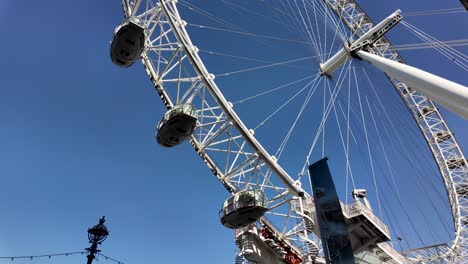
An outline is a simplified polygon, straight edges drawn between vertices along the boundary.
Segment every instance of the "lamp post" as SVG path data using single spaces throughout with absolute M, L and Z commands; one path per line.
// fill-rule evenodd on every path
M 99 220 L 99 224 L 94 226 L 93 227 L 88 229 L 88 235 L 89 243 L 92 243 L 91 247 L 84 249 L 88 251 L 89 251 L 89 255 L 87 257 L 87 264 L 91 264 L 94 258 L 95 258 L 95 254 L 100 252 L 101 251 L 97 249 L 98 244 L 101 244 L 107 237 L 109 233 L 105 225 L 104 224 L 105 220 L 105 216 L 104 216 Z

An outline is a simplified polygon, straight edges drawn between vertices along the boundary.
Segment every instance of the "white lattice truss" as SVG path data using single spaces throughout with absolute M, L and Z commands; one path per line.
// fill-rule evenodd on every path
M 270 203 L 271 210 L 260 221 L 263 226 L 268 226 L 303 259 L 314 257 L 305 249 L 310 242 L 318 238 L 306 231 L 312 222 L 302 204 L 303 199 L 310 199 L 310 195 L 302 189 L 299 182 L 294 180 L 276 161 L 276 157 L 270 156 L 233 110 L 233 105 L 225 99 L 214 81 L 214 77 L 205 67 L 185 28 L 186 24 L 181 18 L 174 0 L 161 0 L 152 7 L 152 1 L 147 1 L 142 13 L 137 13 L 132 7 L 143 5 L 140 0 L 133 4 L 127 0 L 122 0 L 125 17 L 136 15 L 146 22 L 146 41 L 145 50 L 142 55 L 142 62 L 149 77 L 165 106 L 169 109 L 178 104 L 185 103 L 192 103 L 198 111 L 197 127 L 190 139 L 190 143 L 216 177 L 230 193 L 251 187 L 263 190 Z M 449 129 L 432 102 L 398 81 L 391 80 L 412 113 L 432 151 L 439 167 L 448 193 L 456 230 L 456 238 L 452 247 L 445 249 L 442 255 L 445 260 L 460 263 L 468 263 L 466 251 L 466 225 L 462 220 L 467 214 L 467 206 L 466 199 L 456 193 L 468 185 L 467 179 L 468 172 L 463 154 Z M 329 6 L 358 37 L 374 25 L 371 21 L 353 1 L 344 0 L 338 1 L 324 0 Z M 402 62 L 401 58 L 386 39 L 381 38 L 370 51 L 376 54 Z M 274 223 L 284 223 L 274 227 Z

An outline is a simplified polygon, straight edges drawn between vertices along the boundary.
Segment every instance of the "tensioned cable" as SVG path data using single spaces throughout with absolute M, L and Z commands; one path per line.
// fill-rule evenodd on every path
M 292 85 L 308 79 L 314 78 L 316 76 L 307 76 L 307 77 L 282 85 L 279 86 L 263 92 L 257 94 L 237 101 L 232 104 L 238 104 L 243 103 L 250 100 L 258 97 L 264 95 L 268 94 L 272 92 L 277 91 L 290 86 Z
M 437 176 L 436 179 L 443 183 L 440 177 L 438 177 L 439 173 L 435 171 L 432 165 L 435 165 L 433 158 L 429 159 L 428 160 L 427 155 L 423 155 L 415 154 L 412 159 L 419 159 L 418 162 L 425 163 L 425 167 L 430 168 L 432 172 L 432 175 Z M 401 137 L 399 140 L 401 146 L 413 146 L 409 149 L 411 149 L 418 153 L 430 153 L 429 148 L 424 148 L 419 144 L 415 144 L 414 140 L 409 140 L 403 144 Z M 407 121 L 403 128 L 400 124 L 404 132 L 412 130 L 416 134 L 422 133 L 414 123 L 413 119 L 404 119 Z M 364 74 L 372 88 L 374 97 L 380 100 L 376 92 L 376 90 L 367 73 L 368 72 L 363 71 Z M 432 181 L 427 181 L 434 187 L 434 191 L 436 191 L 443 200 L 443 196 L 440 191 L 434 186 Z M 387 83 L 388 80 L 383 81 L 383 76 L 381 75 L 374 74 L 373 77 L 378 76 L 381 84 Z M 383 110 L 386 114 L 388 109 L 381 104 L 382 112 Z M 405 112 L 408 111 L 407 107 L 402 104 L 400 105 L 405 109 L 401 109 Z M 391 125 L 395 127 L 393 122 L 387 114 L 388 119 Z M 418 171 L 419 174 L 422 178 L 422 174 L 419 170 L 419 167 L 414 168 Z M 406 149 L 406 158 L 409 159 L 409 153 Z M 397 137 L 400 135 L 394 130 Z M 424 160 L 421 160 L 421 155 Z M 386 104 L 391 106 L 393 104 Z M 399 152 L 400 157 L 401 156 L 401 152 Z M 398 120 L 402 120 L 399 117 Z M 381 91 L 383 89 L 378 89 Z
M 438 42 L 433 42 L 427 43 L 423 43 L 402 44 L 391 46 L 395 49 L 399 51 L 407 50 L 411 50 L 424 49 L 433 48 L 433 45 L 430 44 L 438 45 Z M 454 40 L 440 41 L 440 43 L 442 43 L 450 47 L 459 47 L 468 46 L 468 39 L 461 39 L 459 40 Z
M 346 144 L 345 144 L 342 131 L 337 112 L 336 107 L 337 106 L 333 105 L 333 109 L 335 114 L 335 118 L 337 123 L 339 133 L 344 153 L 345 153 L 346 161 L 346 204 L 348 204 L 348 180 L 349 176 L 351 177 L 351 181 L 353 186 L 353 189 L 356 189 L 355 180 L 350 166 L 349 157 L 349 115 L 346 121 L 347 129 L 347 140 Z M 326 85 L 328 89 L 330 94 L 332 94 L 332 91 L 330 86 L 330 82 L 326 82 L 329 83 Z M 348 81 L 348 95 L 350 92 L 350 87 L 351 89 L 350 81 Z M 322 158 L 324 155 L 324 153 L 322 153 Z M 338 98 L 339 102 L 340 98 Z
M 342 85 L 347 74 L 349 74 L 350 67 L 351 65 L 351 61 L 347 61 L 343 67 L 342 68 L 339 75 L 338 80 L 335 86 L 334 93 L 331 94 L 329 103 L 327 107 L 327 112 L 324 116 L 323 114 L 320 124 L 308 153 L 306 157 L 306 160 L 304 165 L 300 173 L 299 172 L 299 177 L 303 176 L 307 166 L 310 162 L 310 158 L 312 154 L 313 150 L 324 126 L 329 113 L 330 113 L 331 105 L 335 102 L 337 95 L 341 89 Z M 343 72 L 347 72 L 349 73 L 345 73 L 343 76 Z
M 318 4 L 322 6 L 320 8 L 315 4 L 317 1 L 306 2 L 310 6 L 309 9 L 310 9 L 314 8 L 315 12 L 314 11 L 314 16 L 320 15 L 320 19 L 318 21 L 316 18 L 316 29 L 318 33 L 319 31 L 318 27 L 319 21 L 325 21 L 324 24 L 324 32 L 327 32 L 327 28 L 330 26 L 332 28 L 329 28 L 335 32 L 334 36 L 334 40 L 338 34 L 342 40 L 346 39 L 344 31 L 345 30 L 340 27 L 341 24 L 343 27 L 343 23 L 340 22 L 336 19 L 334 14 L 330 14 L 330 8 L 323 2 L 325 1 L 320 0 Z M 324 45 L 324 53 L 326 50 L 326 45 Z M 331 50 L 333 46 L 333 42 L 330 48 Z M 340 20 L 341 22 L 341 18 L 340 16 Z M 325 42 L 326 44 L 326 40 L 325 38 Z
M 220 28 L 190 23 L 187 23 L 187 25 L 200 28 L 220 31 L 232 33 L 235 33 L 243 35 L 256 37 L 284 41 L 291 42 L 303 44 L 308 44 L 310 43 L 298 40 L 295 40 L 277 37 L 264 35 L 251 33 L 243 31 L 238 31 Z
M 406 17 L 417 16 L 438 15 L 443 14 L 462 13 L 463 12 L 464 13 L 467 11 L 463 8 L 451 8 L 447 9 L 442 9 L 432 10 L 413 12 L 404 13 L 402 14 Z
M 314 80 L 311 81 L 307 84 L 290 98 L 279 107 L 271 114 L 267 117 L 254 128 L 254 130 L 255 130 L 262 126 L 270 119 L 281 110 L 288 104 L 296 97 L 301 93 L 315 81 L 319 76 L 320 75 L 317 75 Z
M 298 17 L 291 4 L 291 1 L 286 1 L 288 7 L 291 12 L 292 10 L 292 13 L 294 16 L 296 22 L 296 26 L 297 25 L 299 29 L 300 27 L 302 34 L 303 32 L 304 38 L 305 40 L 309 40 L 311 44 L 315 47 L 317 44 L 313 39 L 309 39 L 309 38 L 306 32 L 307 30 L 308 29 L 304 28 L 302 23 L 300 23 L 300 21 Z
M 460 66 L 465 68 L 467 67 L 465 63 L 468 62 L 468 56 L 449 46 L 440 41 L 421 30 L 409 24 L 406 24 L 408 28 L 413 31 L 413 33 L 421 39 L 427 41 L 425 42 L 432 46 L 449 59 Z M 461 61 L 457 61 L 459 60 L 463 60 Z
M 374 117 L 373 112 L 374 112 L 370 105 L 367 97 L 365 97 L 368 108 L 371 115 L 375 130 L 377 131 L 377 134 L 385 159 L 386 162 L 394 184 L 395 184 L 396 187 L 396 183 L 394 182 L 394 178 L 393 171 L 390 166 L 383 142 Z M 433 239 L 434 244 L 435 243 L 434 232 L 429 227 L 428 230 L 431 233 Z M 424 219 L 426 219 L 425 214 L 421 208 L 422 207 L 417 206 L 421 213 L 424 217 Z M 434 211 L 438 209 L 433 205 L 432 203 Z M 424 221 L 427 227 L 428 227 L 427 221 Z M 423 187 L 423 191 L 427 193 L 425 189 Z M 397 188 L 397 192 L 399 192 Z M 439 240 L 441 240 L 439 236 Z
M 303 27 L 304 27 L 310 39 L 314 45 L 315 50 L 316 48 L 316 54 L 319 55 L 320 55 L 320 49 L 319 47 L 320 43 L 317 39 L 315 35 L 316 34 L 312 34 L 307 25 L 305 21 L 301 11 L 297 4 L 297 0 L 293 0 L 299 15 L 301 19 Z M 293 1 L 288 1 L 288 3 L 291 2 Z
M 396 130 L 394 125 L 389 116 L 376 92 L 374 87 L 372 83 L 370 83 L 370 86 L 376 95 L 377 100 L 380 104 L 382 111 L 385 115 L 395 133 L 395 134 L 406 154 L 407 155 L 409 155 L 399 135 Z M 399 195 L 396 195 L 397 199 L 400 204 L 401 207 L 405 213 L 412 226 L 422 245 L 424 245 L 423 241 L 418 232 L 417 232 L 413 222 L 409 216 L 403 204 Z M 392 185 L 392 189 L 395 193 L 396 194 L 398 193 L 396 188 Z M 363 72 L 367 79 L 368 77 L 368 81 L 370 81 L 369 77 L 365 71 Z M 384 126 L 383 127 L 387 134 L 388 134 L 388 129 Z M 390 138 L 392 138 L 388 135 L 387 141 L 391 142 Z M 390 144 L 395 150 L 396 150 L 394 144 Z M 406 160 L 412 164 L 411 160 L 408 158 Z M 418 171 L 415 172 L 419 173 Z M 379 113 L 379 111 L 376 112 Z
M 286 8 L 285 4 L 280 0 L 279 2 L 281 3 L 281 7 L 277 4 L 276 3 L 276 1 L 273 1 L 276 5 L 276 10 L 281 14 L 277 17 L 286 18 L 290 21 L 286 21 L 287 24 L 290 25 L 294 26 L 296 29 L 297 33 L 299 33 L 304 41 L 308 40 L 307 39 L 307 37 L 304 31 L 296 22 L 297 20 L 290 14 L 290 10 Z M 265 2 L 268 3 L 268 2 L 269 1 Z
M 307 106 L 320 83 L 320 81 L 316 82 L 319 77 L 319 74 L 317 74 L 311 89 L 309 91 L 304 102 L 301 107 L 299 112 L 296 117 L 287 134 L 283 140 L 275 155 L 279 161 L 279 159 L 283 151 L 284 150 L 291 135 L 299 119 Z
M 441 41 L 433 37 L 427 33 L 416 27 L 412 25 L 407 22 L 403 21 L 403 25 L 404 25 L 412 32 L 421 39 L 426 41 L 426 43 L 438 49 L 445 51 L 445 53 L 450 53 L 454 56 L 457 56 L 465 61 L 465 62 L 468 61 L 468 55 L 466 55 L 451 47 L 445 44 Z
M 241 28 L 234 25 L 224 20 L 213 15 L 205 10 L 202 9 L 188 2 L 181 0 L 180 4 L 185 6 L 191 10 L 198 13 L 203 15 L 210 19 L 215 21 L 221 24 L 226 26 L 235 32 L 235 31 L 242 32 L 247 32 Z M 268 45 L 270 45 L 269 43 L 255 36 L 251 35 L 249 37 L 253 38 L 253 39 Z
M 408 214 L 404 208 L 402 203 L 400 199 L 400 205 L 403 210 L 404 210 L 407 217 L 410 222 L 412 227 L 413 227 L 414 232 L 419 236 L 413 223 L 411 222 L 412 220 L 410 219 Z M 361 151 L 362 156 L 364 157 L 367 156 L 363 153 L 361 148 L 357 148 Z M 420 240 L 423 245 L 422 239 Z M 388 179 L 384 177 L 386 181 Z M 354 112 L 352 113 L 355 115 L 356 115 Z M 377 164 L 379 166 L 380 166 L 378 162 Z M 358 119 L 357 116 L 356 117 L 356 119 Z M 359 130 L 358 131 L 359 133 Z
M 254 67 L 251 68 L 234 71 L 223 73 L 215 74 L 216 77 L 227 76 L 234 74 L 246 72 L 256 70 L 272 67 L 278 66 L 290 63 L 307 60 L 314 58 L 313 56 L 309 57 L 308 57 L 290 60 L 282 62 L 273 63 L 271 64 Z
M 406 210 L 401 199 L 396 194 L 395 187 L 389 182 L 388 181 L 387 177 L 383 177 L 386 182 L 387 180 L 387 186 L 390 185 L 392 190 L 394 193 L 394 197 L 396 197 L 399 204 L 401 208 L 405 214 L 409 223 L 410 223 L 410 227 L 414 230 L 413 231 L 419 239 L 421 243 L 421 245 L 424 245 L 422 238 L 420 238 L 419 234 L 415 226 L 415 225 L 410 217 L 408 212 Z M 357 149 L 359 150 L 362 157 L 368 156 L 364 153 L 364 150 L 360 147 Z M 355 112 L 353 111 L 354 116 L 355 114 L 356 119 L 358 119 Z M 380 167 L 379 163 L 377 161 L 377 165 Z M 362 134 L 358 129 L 357 132 Z M 361 135 L 361 137 L 364 137 L 364 135 Z
M 294 3 L 300 15 L 302 22 L 308 33 L 311 39 L 312 38 L 313 38 L 316 46 L 315 48 L 316 48 L 317 55 L 321 56 L 321 45 L 320 34 L 318 30 L 314 32 L 312 28 L 312 27 L 308 13 L 306 8 L 304 8 L 304 12 L 306 15 L 309 23 L 310 29 L 309 28 L 300 9 L 302 9 L 298 6 L 297 1 L 298 0 L 294 0 Z M 314 14 L 316 14 L 315 11 Z
M 333 26 L 336 32 L 340 35 L 342 39 L 348 39 L 347 36 L 345 32 L 348 31 L 342 20 L 343 18 L 341 13 L 338 17 L 338 15 L 335 16 L 335 12 L 331 12 L 331 9 L 326 2 L 328 2 L 328 0 L 311 0 L 308 4 L 308 5 L 312 5 L 312 3 L 319 3 L 317 4 L 321 6 L 321 8 L 319 8 L 317 12 L 321 17 L 322 20 L 327 21 Z M 328 13 L 330 15 L 324 15 Z
M 365 120 L 364 115 L 364 111 L 362 107 L 361 99 L 358 82 L 357 83 L 357 78 L 355 70 L 355 69 L 354 65 L 352 68 L 355 81 L 355 83 L 357 94 L 359 105 L 359 107 L 361 111 L 361 115 L 363 123 L 364 132 L 367 145 L 368 155 L 370 163 L 372 175 L 373 183 L 374 181 L 374 186 L 376 193 L 377 200 L 379 208 L 380 216 L 382 219 L 382 211 L 379 193 L 379 190 L 377 186 L 377 182 L 375 174 L 372 156 L 369 143 L 367 129 Z
M 211 55 L 216 55 L 233 58 L 242 60 L 259 62 L 266 63 L 276 63 L 278 62 L 264 60 L 256 59 L 250 57 L 246 57 L 242 56 L 229 54 L 225 53 L 218 52 L 206 50 L 199 50 L 202 52 L 207 53 Z M 296 66 L 292 65 L 286 65 L 284 66 L 298 68 L 302 69 L 306 69 L 305 67 Z M 312 58 L 316 58 L 319 56 L 315 56 Z M 306 68 L 309 69 L 311 68 L 309 67 Z
M 267 20 L 282 26 L 288 28 L 288 27 L 290 24 L 289 23 L 279 22 L 278 19 L 274 19 L 270 17 L 265 15 L 258 12 L 253 11 L 245 7 L 235 4 L 232 2 L 224 0 L 221 0 L 221 2 L 228 6 L 231 6 L 232 9 L 234 7 L 242 10 L 248 12 L 257 16 L 265 18 Z M 291 29 L 288 30 L 291 31 Z
M 422 176 L 423 174 L 420 170 L 421 167 L 415 166 L 413 160 L 418 159 L 417 163 L 421 162 L 427 164 L 423 167 L 430 168 L 432 173 L 428 173 L 434 176 L 436 180 L 443 184 L 442 178 L 440 177 L 440 173 L 434 169 L 435 162 L 431 154 L 429 159 L 427 155 L 421 155 L 416 153 L 430 153 L 429 149 L 422 146 L 418 144 L 413 140 L 409 140 L 403 143 L 401 138 L 394 128 L 394 131 L 399 141 L 401 146 L 411 146 L 410 149 L 416 152 L 410 160 L 408 149 L 405 150 L 406 156 L 399 151 L 399 156 L 403 157 L 403 155 L 410 164 L 418 173 L 418 175 L 424 179 L 427 179 L 427 183 L 431 185 L 442 200 L 444 200 L 444 194 L 438 189 L 434 186 L 434 182 Z M 405 119 L 407 121 L 402 128 L 403 131 L 408 131 L 413 130 L 412 134 L 421 134 L 421 130 L 416 126 L 413 120 Z M 405 114 L 408 110 L 407 107 L 402 104 L 386 104 L 385 108 L 381 102 L 380 103 L 383 112 L 387 113 L 387 107 L 392 106 L 401 105 Z M 370 80 L 369 76 L 367 72 L 363 71 L 364 75 L 366 76 L 367 80 L 371 86 L 374 95 L 380 102 L 380 97 L 378 97 L 377 93 L 375 88 Z M 383 86 L 389 81 L 387 79 L 383 80 L 383 75 L 376 74 L 372 74 L 373 78 L 377 77 Z M 388 114 L 386 114 L 387 118 L 392 126 L 395 127 L 395 125 L 390 118 Z M 375 69 L 371 68 L 373 71 L 377 71 Z M 383 91 L 380 88 L 379 91 Z M 390 96 L 385 98 L 391 98 Z M 399 117 L 398 120 L 402 120 Z
M 440 196 L 440 190 L 436 188 L 432 182 L 433 181 L 423 181 L 424 177 L 422 177 L 421 172 L 419 172 L 418 166 L 414 165 L 409 158 L 405 157 L 405 159 L 416 172 L 416 180 L 420 183 L 416 186 L 418 187 L 422 190 L 421 192 L 425 194 L 426 198 L 429 200 L 432 207 L 440 221 L 440 222 L 447 233 L 448 237 L 451 238 L 452 232 L 450 232 L 448 226 L 447 228 L 446 222 L 442 217 L 440 210 L 440 207 L 435 204 L 433 198 L 432 200 L 432 196 L 428 193 L 427 188 L 423 187 L 422 186 L 424 182 L 429 182 L 429 186 L 430 186 L 438 193 L 441 200 L 443 202 L 444 198 Z M 389 133 L 385 127 L 384 127 L 386 134 L 387 141 L 392 142 L 389 138 Z M 400 151 L 396 149 L 394 145 L 392 145 L 392 148 L 401 155 L 404 156 L 405 154 Z M 408 175 L 412 175 L 414 173 L 408 173 Z M 448 211 L 452 210 L 449 208 L 447 208 Z M 398 190 L 396 187 L 396 191 L 398 192 Z
M 403 100 L 399 94 L 395 89 L 378 89 L 379 91 L 384 91 L 388 90 L 387 95 L 384 95 L 383 98 L 395 98 L 397 99 L 391 103 L 387 102 L 383 110 L 390 110 L 390 112 L 403 111 L 401 113 L 406 115 L 409 110 L 411 112 L 405 104 L 401 104 L 401 100 Z M 433 165 L 435 165 L 432 155 L 414 155 L 412 159 L 419 159 L 418 163 L 419 162 L 425 163 L 427 168 L 431 168 L 433 175 L 442 183 L 441 178 L 437 175 L 440 175 L 438 170 L 436 171 Z M 403 130 L 408 131 L 414 131 L 410 134 L 421 134 L 421 132 L 413 118 L 406 118 Z M 424 148 L 425 145 L 418 144 L 413 140 L 407 140 L 403 146 L 413 146 L 409 148 L 419 153 L 430 153 L 428 148 Z M 371 66 L 370 70 L 372 71 L 370 74 L 375 81 L 376 77 L 379 80 L 382 87 L 386 86 L 388 83 L 388 78 L 386 77 L 377 70 Z M 388 93 L 391 91 L 399 95 L 395 97 Z M 363 73 L 367 76 L 367 81 L 372 85 L 369 79 L 369 75 L 365 72 Z M 378 96 L 376 92 L 372 93 L 376 96 Z M 398 121 L 402 120 L 401 118 L 397 118 Z M 375 92 L 377 89 L 373 88 Z M 401 108 L 397 108 L 398 105 Z M 403 139 L 407 139 L 405 136 Z
M 350 124 L 350 107 L 351 87 L 350 82 L 349 80 L 348 86 L 348 90 L 347 111 L 347 120 L 346 118 L 347 123 L 346 148 L 346 153 L 345 151 L 346 159 L 346 193 L 348 193 L 348 188 L 349 176 L 351 176 L 352 184 L 354 189 L 356 189 L 355 185 L 354 178 L 350 169 L 349 152 L 349 144 Z M 346 195 L 346 204 L 348 201 L 348 195 Z
M 389 212 L 386 210 L 384 210 L 384 213 L 387 219 L 389 224 L 390 224 L 390 228 L 395 236 L 397 236 L 397 240 L 398 240 L 402 239 L 400 235 L 402 232 L 397 230 L 396 229 L 393 224 L 395 224 L 394 223 L 390 217 L 393 213 L 392 208 L 386 203 L 386 199 L 384 199 L 383 198 L 384 208 L 388 208 L 390 211 L 390 215 Z M 397 243 L 400 249 L 400 251 L 403 251 L 403 247 L 402 247 L 401 243 Z M 394 247 L 393 244 L 395 242 L 390 242 L 392 246 L 393 247 Z M 387 204 L 385 207 L 385 203 Z M 409 245 L 408 246 L 409 248 Z
M 324 86 L 325 86 L 323 90 L 323 99 L 322 114 L 325 114 L 326 99 L 327 89 L 326 89 L 329 85 L 328 81 L 327 83 L 326 81 Z M 322 131 L 322 150 L 321 157 L 324 158 L 325 156 L 325 139 L 326 127 L 325 125 Z M 331 93 L 331 88 L 330 90 L 330 95 Z
M 468 61 L 467 55 L 464 54 L 445 44 L 426 33 L 419 29 L 404 21 L 402 21 L 405 26 L 418 37 L 432 46 L 443 55 L 448 59 L 451 60 L 456 64 L 466 71 L 468 71 L 468 66 L 462 61 Z M 458 60 L 454 59 L 458 57 Z

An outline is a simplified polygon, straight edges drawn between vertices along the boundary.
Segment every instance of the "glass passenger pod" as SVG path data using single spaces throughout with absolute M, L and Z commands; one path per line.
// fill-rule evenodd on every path
M 268 210 L 267 206 L 268 202 L 266 197 L 261 190 L 243 190 L 230 197 L 224 202 L 223 207 L 219 212 L 219 216 L 222 224 L 227 227 L 233 229 L 244 227 L 251 223 L 257 221 Z
M 158 144 L 167 147 L 172 147 L 184 141 L 188 137 L 192 134 L 195 128 L 198 115 L 196 109 L 192 104 L 187 103 L 185 104 L 177 105 L 168 111 L 166 113 L 162 120 L 158 123 L 156 137 Z
M 115 29 L 113 37 L 111 42 L 110 49 L 110 54 L 112 62 L 117 65 L 123 67 L 128 67 L 132 65 L 140 56 L 144 49 L 144 45 L 146 37 L 145 32 L 144 22 L 140 19 L 136 17 L 132 17 L 125 20 Z
M 460 1 L 463 5 L 468 12 L 468 0 L 460 0 Z

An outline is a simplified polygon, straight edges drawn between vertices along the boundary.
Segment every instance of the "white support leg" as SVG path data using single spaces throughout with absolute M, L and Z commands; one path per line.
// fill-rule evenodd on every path
M 468 119 L 468 87 L 462 85 L 427 72 L 408 65 L 404 64 L 385 58 L 363 51 L 357 51 L 357 55 L 361 58 L 369 62 L 376 67 L 393 77 L 400 80 L 410 87 L 420 92 L 427 97 L 443 106 L 453 112 L 461 116 L 465 119 Z

